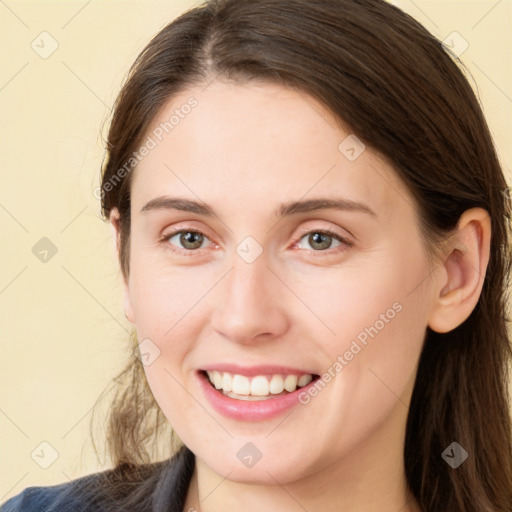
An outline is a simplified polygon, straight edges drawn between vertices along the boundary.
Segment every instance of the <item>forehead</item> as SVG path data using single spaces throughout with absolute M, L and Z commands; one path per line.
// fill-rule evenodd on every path
M 136 208 L 156 196 L 168 193 L 204 199 L 223 207 L 238 208 L 241 212 L 250 205 L 252 214 L 259 209 L 268 212 L 277 203 L 309 196 L 341 195 L 352 200 L 363 200 L 384 217 L 411 209 L 413 199 L 390 165 L 369 147 L 363 147 L 349 130 L 315 99 L 301 92 L 275 84 L 234 84 L 217 80 L 209 85 L 187 89 L 170 99 L 160 110 L 151 123 L 143 140 L 153 147 L 137 166 L 132 185 L 132 201 Z

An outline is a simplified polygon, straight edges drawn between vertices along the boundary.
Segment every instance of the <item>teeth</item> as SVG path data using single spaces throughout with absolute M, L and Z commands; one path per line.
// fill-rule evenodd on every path
M 213 382 L 217 390 L 218 389 L 222 389 L 223 387 L 223 380 L 221 372 L 215 371 L 213 373 Z M 211 381 L 211 376 L 210 379 Z
M 312 381 L 312 376 L 310 375 L 303 375 L 299 377 L 297 385 L 299 386 L 297 387 L 302 387 L 308 384 Z
M 283 378 L 279 375 L 275 375 L 271 378 L 269 386 L 269 390 L 271 394 L 278 394 L 284 391 L 284 385 Z
M 310 383 L 313 379 L 312 374 L 294 375 L 288 375 L 284 376 L 277 374 L 270 377 L 261 375 L 253 377 L 252 379 L 242 375 L 216 371 L 207 371 L 208 378 L 215 388 L 222 391 L 226 395 L 235 398 L 239 395 L 241 399 L 256 400 L 260 397 L 267 397 L 280 394 L 284 392 L 291 392 Z
M 289 392 L 295 391 L 297 387 L 298 380 L 297 376 L 293 375 L 287 375 L 284 381 L 284 389 Z
M 251 385 L 250 380 L 246 377 L 241 375 L 235 374 L 232 380 L 232 389 L 233 393 L 240 395 L 251 395 Z M 224 378 L 229 374 L 224 373 Z M 224 391 L 232 391 L 228 390 L 224 389 Z
M 250 385 L 250 394 L 256 396 L 265 396 L 269 394 L 269 382 L 266 377 L 262 376 L 258 376 L 253 378 Z
M 224 373 L 222 376 L 222 389 L 226 391 L 232 391 L 233 387 L 233 380 L 232 375 L 228 373 Z

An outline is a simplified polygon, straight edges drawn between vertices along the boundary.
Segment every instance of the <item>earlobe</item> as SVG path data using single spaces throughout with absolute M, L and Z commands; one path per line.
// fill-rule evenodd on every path
M 442 263 L 442 270 L 443 282 L 437 285 L 435 297 L 428 324 L 431 329 L 440 333 L 448 332 L 456 328 L 468 318 L 478 302 L 482 288 L 489 259 L 491 228 L 490 218 L 488 212 L 481 208 L 473 208 L 464 212 L 447 246 L 447 255 Z

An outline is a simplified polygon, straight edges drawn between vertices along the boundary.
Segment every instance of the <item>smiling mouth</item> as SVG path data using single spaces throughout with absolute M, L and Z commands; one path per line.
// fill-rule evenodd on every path
M 313 374 L 287 375 L 277 374 L 248 377 L 244 375 L 227 372 L 222 372 L 214 370 L 215 371 L 200 371 L 208 380 L 211 386 L 225 396 L 238 400 L 253 401 L 261 401 L 275 398 L 289 394 L 307 385 L 313 381 L 318 379 L 319 375 Z

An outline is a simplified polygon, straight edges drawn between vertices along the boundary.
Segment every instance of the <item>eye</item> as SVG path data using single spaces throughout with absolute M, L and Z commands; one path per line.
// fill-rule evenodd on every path
M 300 244 L 301 240 L 306 239 L 308 244 L 312 247 L 314 252 L 324 252 L 332 247 L 333 241 L 338 242 L 338 246 L 352 247 L 353 243 L 347 239 L 330 230 L 313 230 L 302 235 L 298 243 Z
M 190 255 L 198 249 L 204 248 L 203 243 L 210 239 L 200 231 L 189 229 L 181 229 L 168 234 L 164 235 L 162 239 L 172 251 L 186 255 Z M 331 252 L 327 250 L 332 248 L 334 242 L 338 243 L 337 247 L 348 248 L 354 246 L 351 241 L 330 230 L 325 229 L 323 230 L 313 230 L 303 233 L 296 244 L 298 248 L 303 249 L 300 245 L 301 241 L 305 239 L 312 249 L 313 252 Z
M 191 252 L 202 247 L 204 240 L 209 240 L 204 234 L 198 231 L 184 229 L 165 235 L 162 239 L 163 242 L 170 242 L 171 250 L 183 253 Z M 174 243 L 172 239 L 176 239 Z M 177 246 L 178 242 L 181 246 Z

